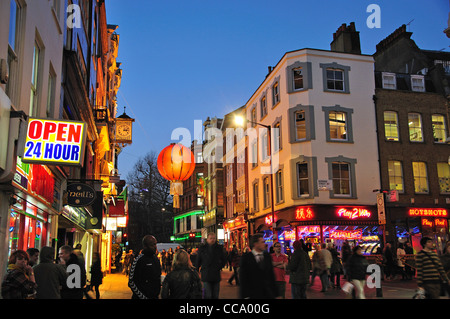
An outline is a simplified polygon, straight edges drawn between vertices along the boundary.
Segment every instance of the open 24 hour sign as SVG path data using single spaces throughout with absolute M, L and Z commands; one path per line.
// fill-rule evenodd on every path
M 62 120 L 44 119 L 29 118 L 24 153 L 22 159 L 23 162 L 42 164 L 59 165 L 69 165 L 82 166 L 84 158 L 84 154 L 86 135 L 86 128 L 84 122 Z

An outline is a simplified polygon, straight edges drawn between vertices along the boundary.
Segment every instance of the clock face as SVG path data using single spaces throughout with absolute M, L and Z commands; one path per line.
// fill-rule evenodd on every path
M 98 222 L 98 218 L 94 217 L 90 219 L 90 221 L 92 225 L 96 225 Z
M 131 138 L 131 127 L 127 124 L 118 124 L 117 127 L 117 135 L 121 138 Z

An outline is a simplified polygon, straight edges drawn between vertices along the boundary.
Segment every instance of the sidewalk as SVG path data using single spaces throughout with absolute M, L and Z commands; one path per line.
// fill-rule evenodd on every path
M 415 280 L 408 281 L 394 280 L 392 281 L 382 281 L 382 297 L 377 297 L 376 289 L 370 289 L 366 287 L 365 293 L 367 299 L 411 299 L 417 289 Z M 128 277 L 120 273 L 107 274 L 103 279 L 103 283 L 100 287 L 100 299 L 131 299 L 132 294 L 128 284 Z M 346 293 L 339 289 L 330 288 L 327 292 L 320 292 L 321 288 L 320 280 L 317 276 L 312 286 L 307 288 L 307 295 L 308 299 L 346 299 L 350 298 Z M 222 270 L 222 278 L 220 292 L 220 299 L 238 299 L 239 287 L 234 284 L 230 285 L 227 281 L 233 273 L 227 269 Z M 286 299 L 291 299 L 291 287 L 288 282 L 289 278 L 287 275 L 286 294 Z M 341 276 L 341 286 L 346 282 Z M 95 297 L 95 293 L 90 292 L 90 295 Z M 440 297 L 445 299 L 449 297 Z

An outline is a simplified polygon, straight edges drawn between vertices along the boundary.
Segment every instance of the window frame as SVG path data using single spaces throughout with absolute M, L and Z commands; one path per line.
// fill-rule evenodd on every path
M 445 115 L 437 113 L 435 113 L 431 115 L 431 121 L 433 137 L 433 142 L 437 144 L 445 144 L 448 138 L 447 133 L 446 120 Z M 439 129 L 439 130 L 443 132 L 444 136 L 443 141 L 436 141 L 435 128 L 435 123 L 432 118 L 436 116 L 438 116 L 442 117 L 442 122 L 439 124 L 443 126 L 443 127 Z
M 396 90 L 397 88 L 396 74 L 395 73 L 387 72 L 382 72 L 382 87 L 383 89 Z M 394 83 L 390 83 L 385 80 L 386 76 L 387 78 L 391 77 L 393 81 L 392 82 Z
M 389 189 L 392 190 L 396 190 L 400 193 L 403 194 L 405 191 L 405 186 L 403 170 L 403 164 L 401 161 L 397 160 L 388 160 L 387 163 L 387 171 L 388 175 Z M 400 190 L 396 188 L 392 188 L 390 184 L 394 184 L 391 181 L 393 179 L 395 183 L 395 180 L 395 179 L 400 178 L 401 180 L 402 189 Z M 396 175 L 395 167 L 395 163 L 399 163 L 400 173 L 400 175 Z M 391 169 L 390 167 L 390 163 L 392 163 L 393 167 L 393 175 L 390 174 Z M 395 184 L 398 185 L 396 182 Z
M 412 143 L 423 143 L 424 141 L 424 136 L 423 125 L 422 114 L 417 112 L 410 112 L 407 114 L 408 122 L 408 129 L 409 141 Z M 410 116 L 412 116 L 413 115 L 418 115 L 419 122 L 420 126 L 419 125 L 420 131 L 421 140 L 412 140 L 411 137 L 411 130 L 417 129 L 417 127 L 416 126 L 412 126 Z M 413 135 L 415 133 L 414 131 Z
M 350 94 L 350 89 L 349 72 L 351 71 L 351 67 L 349 66 L 342 65 L 335 62 L 331 62 L 333 63 L 322 63 L 320 64 L 320 68 L 322 68 L 323 88 L 324 93 L 325 92 L 334 93 L 339 93 Z M 343 75 L 343 90 L 329 89 L 328 86 L 328 78 L 327 71 L 330 70 L 337 70 L 342 71 Z
M 300 143 L 310 141 L 315 139 L 315 128 L 314 111 L 314 107 L 311 105 L 303 105 L 299 104 L 294 107 L 288 109 L 289 114 L 289 139 L 290 143 Z M 306 137 L 303 139 L 297 139 L 296 113 L 301 111 L 305 111 L 305 123 Z
M 262 179 L 263 183 L 263 209 L 266 209 L 271 207 L 271 189 L 270 184 L 271 186 L 270 179 L 270 178 L 267 174 L 265 177 L 264 175 Z
M 325 161 L 328 165 L 328 179 L 333 181 L 333 166 L 332 168 L 333 163 L 344 163 L 348 164 L 349 170 L 349 188 L 350 194 L 335 194 L 334 189 L 334 182 L 333 187 L 329 192 L 329 198 L 338 198 L 357 199 L 357 195 L 356 172 L 356 167 L 357 159 L 349 158 L 340 155 L 336 157 L 325 157 Z
M 327 142 L 338 143 L 354 143 L 353 136 L 353 132 L 352 117 L 353 109 L 342 107 L 339 104 L 334 106 L 323 106 L 322 109 L 325 114 L 324 119 L 325 117 L 326 140 Z M 339 139 L 331 138 L 330 116 L 330 112 L 335 112 L 346 113 L 346 139 Z
M 425 79 L 423 75 L 410 75 L 410 80 L 411 90 L 415 92 L 424 92 L 426 91 L 425 84 Z M 420 89 L 415 89 L 414 82 L 414 80 L 420 80 L 421 84 Z
M 287 85 L 286 89 L 288 94 L 302 92 L 313 88 L 312 77 L 312 71 L 311 62 L 305 62 L 297 61 L 286 67 L 286 80 Z M 294 69 L 299 69 L 297 68 L 302 68 L 303 74 L 303 88 L 299 89 L 294 89 Z
M 284 198 L 284 173 L 283 168 L 280 168 L 275 174 L 275 191 L 276 189 L 275 196 L 275 204 L 279 204 L 284 203 L 285 199 Z
M 400 140 L 400 134 L 399 125 L 398 112 L 394 111 L 386 110 L 383 113 L 383 121 L 384 133 L 385 141 L 394 142 L 399 142 Z M 386 126 L 389 125 L 390 130 L 388 131 L 392 131 L 393 124 L 389 123 L 386 123 L 386 113 L 390 113 L 395 115 L 395 126 L 397 134 L 397 139 L 392 139 L 392 136 L 387 137 L 387 133 Z
M 417 194 L 429 194 L 430 192 L 430 187 L 428 177 L 429 176 L 428 172 L 427 163 L 422 161 L 411 161 L 414 185 L 414 193 Z M 422 164 L 424 165 L 425 173 L 425 177 L 420 175 L 418 176 L 416 176 L 414 166 L 415 162 L 417 164 Z M 419 179 L 419 188 L 421 185 L 420 180 L 423 179 L 425 179 L 426 183 L 426 191 L 417 191 L 416 178 Z M 419 172 L 420 171 L 420 167 L 418 167 Z
M 259 179 L 255 179 L 252 184 L 253 200 L 253 209 L 255 212 L 259 212 Z
M 290 160 L 290 176 L 292 176 L 291 181 L 291 188 L 292 190 L 291 195 L 291 199 L 296 200 L 311 199 L 319 196 L 317 182 L 318 178 L 317 163 L 317 158 L 301 155 L 296 158 Z M 304 194 L 300 195 L 299 184 L 298 168 L 297 164 L 303 164 L 303 163 L 307 164 L 308 182 L 308 188 L 309 194 Z
M 450 165 L 446 162 L 437 162 L 436 165 L 438 181 L 439 191 L 440 194 L 450 194 Z M 447 168 L 448 176 L 447 174 L 448 177 L 440 175 L 440 171 L 443 171 L 438 167 L 441 165 L 442 165 Z M 447 191 L 443 191 L 443 188 L 440 180 L 441 178 L 443 179 L 447 179 L 447 185 L 448 189 Z M 445 182 L 443 180 L 444 184 L 445 186 Z

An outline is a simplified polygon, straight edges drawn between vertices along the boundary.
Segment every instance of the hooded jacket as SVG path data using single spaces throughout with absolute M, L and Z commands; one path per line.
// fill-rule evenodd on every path
M 37 290 L 36 299 L 61 299 L 60 288 L 62 286 L 66 283 L 67 274 L 63 266 L 58 264 L 54 264 L 54 248 L 50 247 L 43 247 L 40 252 L 40 263 L 32 268 L 35 275 L 35 279 L 37 286 L 36 292 Z

